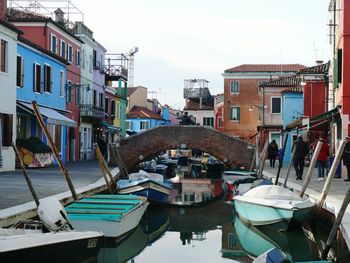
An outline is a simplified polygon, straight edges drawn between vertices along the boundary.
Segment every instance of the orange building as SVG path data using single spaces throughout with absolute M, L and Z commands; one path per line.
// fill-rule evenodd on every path
M 298 64 L 244 64 L 239 66 L 225 70 L 222 75 L 224 78 L 224 109 L 223 107 L 224 132 L 250 142 L 255 142 L 254 135 L 256 136 L 257 126 L 265 126 L 264 119 L 268 116 L 281 114 L 281 93 L 265 95 L 263 89 L 259 89 L 259 83 L 269 81 L 283 77 L 295 75 L 298 70 L 305 68 L 305 66 Z

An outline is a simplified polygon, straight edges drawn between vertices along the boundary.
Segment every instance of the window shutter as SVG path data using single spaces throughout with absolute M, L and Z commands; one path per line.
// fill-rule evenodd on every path
M 229 117 L 231 121 L 233 118 L 232 113 L 233 109 L 234 108 L 230 107 L 230 111 L 229 114 L 230 112 Z
M 239 107 L 235 108 L 237 109 L 237 120 L 240 120 L 240 108 Z

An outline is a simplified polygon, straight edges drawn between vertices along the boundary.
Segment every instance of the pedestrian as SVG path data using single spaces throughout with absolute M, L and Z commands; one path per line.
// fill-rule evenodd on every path
M 270 167 L 275 167 L 275 162 L 278 152 L 278 146 L 275 140 L 273 139 L 271 143 L 268 146 L 268 157 L 270 161 Z
M 309 153 L 309 148 L 308 144 L 304 141 L 302 136 L 298 136 L 298 138 L 294 144 L 295 150 L 295 152 L 293 162 L 296 173 L 296 179 L 298 180 L 302 180 L 303 173 L 305 160 L 305 156 Z
M 326 164 L 327 163 L 327 159 L 330 153 L 329 145 L 325 139 L 321 137 L 320 136 L 320 141 L 323 142 L 321 149 L 317 158 L 316 167 L 317 165 L 318 171 L 318 179 L 316 180 L 320 181 L 324 180 Z
M 343 154 L 343 163 L 345 167 L 346 165 L 347 173 L 347 178 L 343 180 L 346 181 L 350 181 L 350 138 L 348 135 L 346 138 L 346 143 Z

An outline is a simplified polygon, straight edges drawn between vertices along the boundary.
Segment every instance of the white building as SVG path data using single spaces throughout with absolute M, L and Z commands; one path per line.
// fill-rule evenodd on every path
M 11 146 L 12 142 L 15 142 L 16 136 L 16 76 L 17 38 L 20 31 L 11 24 L 5 21 L 0 18 L 0 95 L 1 93 L 0 100 L 0 172 L 5 171 L 10 171 L 15 169 L 15 155 Z

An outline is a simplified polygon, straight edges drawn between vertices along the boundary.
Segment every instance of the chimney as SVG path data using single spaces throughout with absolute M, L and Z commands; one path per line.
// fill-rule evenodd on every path
M 316 65 L 320 65 L 324 63 L 323 62 L 322 60 L 316 60 Z
M 0 19 L 2 19 L 6 20 L 7 18 L 7 0 L 0 0 Z
M 64 12 L 59 8 L 54 11 L 55 15 L 55 22 L 56 22 L 63 25 L 64 23 Z

